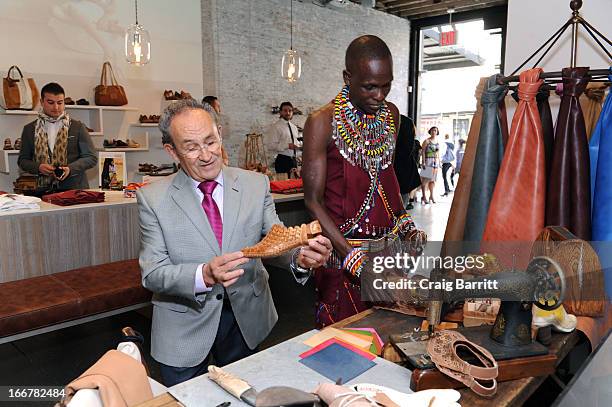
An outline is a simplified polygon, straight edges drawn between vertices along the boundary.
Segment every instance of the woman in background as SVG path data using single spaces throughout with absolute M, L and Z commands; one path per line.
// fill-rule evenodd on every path
M 440 165 L 439 145 L 437 139 L 439 132 L 438 128 L 434 126 L 428 130 L 429 137 L 423 142 L 422 149 L 422 160 L 421 183 L 422 195 L 421 204 L 436 203 L 434 199 L 434 193 L 435 183 Z M 426 197 L 426 190 L 429 189 L 429 201 Z

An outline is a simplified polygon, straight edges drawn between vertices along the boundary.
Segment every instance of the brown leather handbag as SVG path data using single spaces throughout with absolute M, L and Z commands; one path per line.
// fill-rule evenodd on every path
M 0 92 L 0 105 L 3 109 L 10 110 L 16 109 L 25 110 L 33 110 L 39 103 L 39 95 L 37 87 L 33 78 L 25 78 L 18 66 L 11 66 L 8 71 L 6 77 L 2 79 L 2 88 Z M 12 77 L 11 75 L 15 70 L 19 75 L 16 77 Z
M 128 103 L 127 97 L 123 87 L 118 84 L 111 65 L 107 60 L 103 65 L 101 75 L 100 84 L 95 87 L 95 104 L 102 106 L 122 106 Z M 110 85 L 106 84 L 108 79 L 110 79 Z

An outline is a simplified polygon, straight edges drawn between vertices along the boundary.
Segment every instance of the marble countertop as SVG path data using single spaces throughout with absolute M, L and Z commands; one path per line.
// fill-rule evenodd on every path
M 244 379 L 256 389 L 260 391 L 269 387 L 281 385 L 288 386 L 307 391 L 313 391 L 319 383 L 331 383 L 332 381 L 312 370 L 299 362 L 299 354 L 311 348 L 302 342 L 318 331 L 312 330 L 222 368 Z M 187 407 L 196 406 L 207 406 L 214 407 L 226 401 L 231 402 L 231 407 L 249 405 L 235 398 L 209 379 L 206 374 L 169 388 L 169 392 L 179 401 Z M 409 387 L 411 378 L 411 371 L 398 365 L 378 357 L 374 361 L 376 365 L 354 379 L 347 384 L 367 383 L 385 386 L 406 393 L 412 393 Z

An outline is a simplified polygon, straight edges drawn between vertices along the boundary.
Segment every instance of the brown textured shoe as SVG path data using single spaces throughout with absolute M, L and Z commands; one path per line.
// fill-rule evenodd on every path
M 318 221 L 316 220 L 308 224 L 303 224 L 299 226 L 287 228 L 279 224 L 273 225 L 267 235 L 260 242 L 253 246 L 242 249 L 244 256 L 250 258 L 265 258 L 278 256 L 300 246 L 307 244 L 308 240 L 323 232 Z

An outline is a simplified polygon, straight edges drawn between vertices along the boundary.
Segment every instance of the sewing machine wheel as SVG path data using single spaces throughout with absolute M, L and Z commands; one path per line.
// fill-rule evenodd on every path
M 536 306 L 544 310 L 553 310 L 560 306 L 565 296 L 565 279 L 563 271 L 559 264 L 551 258 L 546 256 L 539 256 L 532 259 L 527 268 L 526 272 L 535 275 L 536 287 L 533 296 L 533 300 Z

